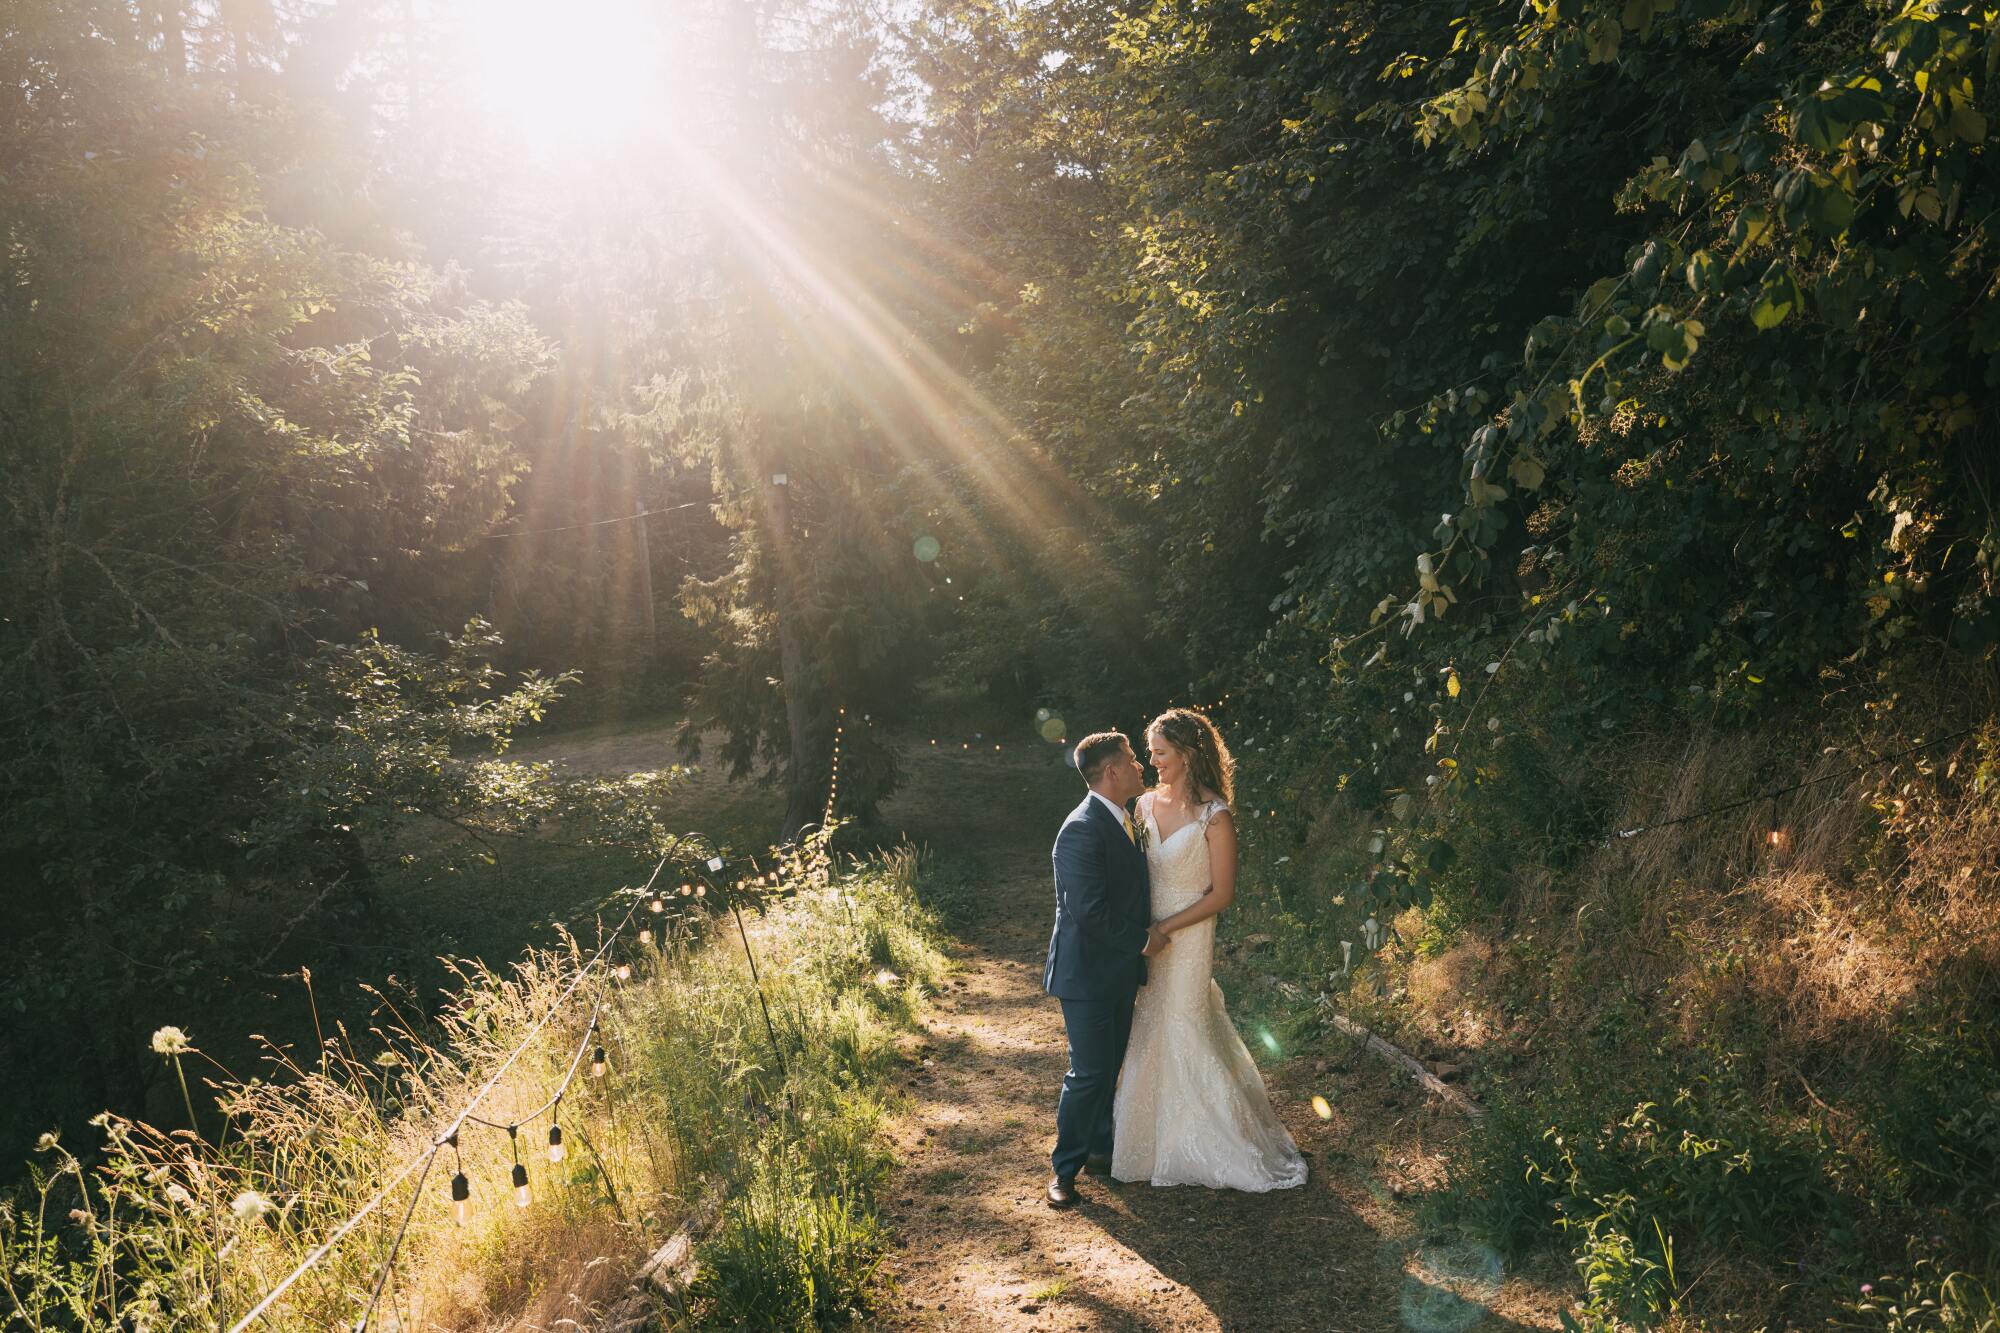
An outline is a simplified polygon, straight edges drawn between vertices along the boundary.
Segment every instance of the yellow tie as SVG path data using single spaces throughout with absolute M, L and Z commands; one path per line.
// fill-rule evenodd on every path
M 1129 840 L 1136 844 L 1136 832 L 1129 813 L 1126 813 L 1124 820 L 1124 827 Z

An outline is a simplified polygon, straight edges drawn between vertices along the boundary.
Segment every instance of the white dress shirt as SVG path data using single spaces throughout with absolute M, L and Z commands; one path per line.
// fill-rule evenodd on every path
M 1116 816 L 1122 828 L 1126 825 L 1129 818 L 1128 812 L 1123 808 L 1093 788 L 1090 792 L 1091 797 L 1104 804 Z

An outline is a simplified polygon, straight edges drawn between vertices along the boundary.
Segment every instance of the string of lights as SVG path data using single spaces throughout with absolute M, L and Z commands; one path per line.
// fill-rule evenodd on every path
M 487 1078 L 422 1152 L 403 1165 L 230 1327 L 229 1333 L 243 1333 L 264 1318 L 304 1276 L 314 1270 L 401 1188 L 415 1180 L 351 1333 L 367 1333 L 384 1294 L 396 1280 L 397 1264 L 426 1187 L 446 1149 L 453 1155 L 449 1194 L 454 1222 L 466 1223 L 473 1194 L 461 1152 L 461 1135 L 469 1125 L 507 1134 L 511 1161 L 508 1179 L 516 1207 L 531 1207 L 534 1195 L 520 1147 L 520 1132 L 547 1115 L 546 1159 L 553 1166 L 568 1155 L 561 1113 L 580 1072 L 587 1068 L 592 1081 L 605 1079 L 609 1065 L 602 1029 L 606 1001 L 601 993 L 552 1093 L 532 1109 L 503 1118 L 478 1114 L 481 1107 L 547 1026 L 594 976 L 629 980 L 634 971 L 628 958 L 612 958 L 613 947 L 631 931 L 641 946 L 653 945 L 670 891 L 657 887 L 670 857 L 662 857 L 622 917 Z M 798 882 L 826 883 L 831 879 L 827 837 L 837 803 L 848 717 L 843 707 L 836 722 L 828 796 L 820 829 L 810 832 L 800 847 L 781 849 L 776 869 L 758 872 L 736 887 L 758 898 L 783 885 L 788 875 Z M 725 859 L 718 853 L 704 863 L 736 925 L 780 1077 L 785 1077 L 785 1063 L 753 947 L 738 904 L 743 892 L 732 892 L 723 875 Z M 958 742 L 960 750 L 1003 751 L 1004 744 L 978 732 Z M 679 885 L 680 898 L 706 899 L 710 885 L 697 875 Z M 578 1138 L 596 1155 L 581 1124 L 574 1125 Z M 931 745 L 947 749 L 948 743 L 933 737 Z M 862 725 L 873 725 L 872 716 L 863 714 Z
M 1765 843 L 1777 850 L 1785 850 L 1790 845 L 1790 834 L 1778 817 L 1777 803 L 1783 797 L 1812 787 L 1857 776 L 1883 764 L 1960 740 L 1976 732 L 1978 727 L 1967 727 L 1885 755 L 1876 756 L 1847 769 L 1764 790 L 1673 818 L 1635 825 L 1615 831 L 1605 845 L 1614 840 L 1625 840 L 1658 830 L 1708 819 L 1768 802 L 1772 805 L 1772 818 L 1764 836 Z
M 958 741 L 958 746 L 963 751 L 986 750 L 990 743 L 992 752 L 1000 752 L 1004 748 L 1001 742 L 990 741 L 983 732 L 975 732 L 972 738 Z M 948 751 L 951 747 L 951 741 L 947 739 L 941 742 L 938 738 L 933 738 L 929 741 L 931 746 Z
M 841 751 L 845 727 L 846 709 L 842 706 L 838 711 L 838 717 L 833 738 L 829 787 L 820 825 L 823 830 L 830 825 L 834 814 L 840 775 Z
M 1180 709 L 1191 711 L 1212 719 L 1214 714 L 1225 707 L 1232 696 L 1226 693 L 1209 703 L 1193 704 L 1169 704 L 1162 712 Z M 1153 717 L 1145 717 L 1140 719 L 1135 728 L 1135 734 L 1143 736 Z
M 434 1136 L 425 1150 L 407 1163 L 230 1327 L 229 1333 L 242 1333 L 266 1314 L 304 1275 L 316 1267 L 401 1185 L 414 1175 L 418 1179 L 398 1228 L 389 1245 L 365 1307 L 353 1325 L 354 1333 L 366 1333 L 385 1286 L 389 1281 L 433 1166 L 444 1147 L 452 1148 L 456 1169 L 450 1189 L 455 1221 L 464 1222 L 471 1190 L 458 1152 L 460 1131 L 469 1123 L 505 1130 L 513 1142 L 515 1160 L 511 1176 L 518 1206 L 527 1207 L 532 1199 L 518 1149 L 518 1130 L 543 1113 L 558 1107 L 598 1029 L 604 1001 L 599 998 L 584 1036 L 556 1094 L 530 1114 L 511 1121 L 493 1121 L 475 1113 L 547 1025 L 597 971 L 645 903 L 657 914 L 665 905 L 652 891 L 669 859 L 663 856 L 623 917 L 469 1100 L 461 1107 L 446 1130 Z M 552 1119 L 548 1150 L 550 1162 L 561 1161 L 564 1151 L 559 1125 Z M 590 1065 L 593 1078 L 602 1078 L 607 1070 L 604 1048 L 597 1045 Z M 616 970 L 622 979 L 630 976 L 630 965 L 621 962 Z M 720 870 L 720 856 L 710 861 L 711 870 Z

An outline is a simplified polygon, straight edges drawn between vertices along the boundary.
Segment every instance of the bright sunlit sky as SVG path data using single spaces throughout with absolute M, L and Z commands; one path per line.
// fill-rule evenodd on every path
M 452 38 L 467 104 L 460 109 L 490 132 L 532 156 L 586 154 L 668 136 L 701 137 L 713 126 L 717 99 L 726 97 L 750 49 L 778 50 L 811 39 L 807 26 L 832 20 L 839 10 L 807 4 L 761 15 L 751 0 L 698 1 L 649 0 L 438 0 L 433 11 Z M 878 24 L 890 22 L 907 7 L 903 0 L 882 0 L 869 8 Z
M 663 130 L 673 114 L 687 115 L 685 101 L 702 70 L 690 56 L 689 32 L 672 30 L 676 7 L 653 0 L 573 0 L 556 7 L 543 0 L 461 0 L 453 6 L 456 33 L 462 45 L 470 112 L 498 137 L 536 155 L 615 146 Z

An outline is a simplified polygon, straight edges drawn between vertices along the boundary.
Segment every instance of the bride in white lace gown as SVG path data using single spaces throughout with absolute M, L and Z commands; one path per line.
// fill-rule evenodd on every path
M 1171 709 L 1148 727 L 1149 758 L 1159 775 L 1159 787 L 1139 797 L 1138 812 L 1146 828 L 1153 916 L 1171 938 L 1163 952 L 1149 960 L 1146 983 L 1138 989 L 1131 1032 L 1115 1095 L 1111 1176 L 1120 1181 L 1149 1181 L 1155 1185 L 1195 1184 L 1257 1192 L 1300 1186 L 1307 1178 L 1306 1162 L 1272 1107 L 1260 1073 L 1226 1012 L 1223 994 L 1211 976 L 1216 914 L 1233 900 L 1237 842 L 1228 803 L 1233 793 L 1233 761 L 1211 722 L 1193 709 Z

